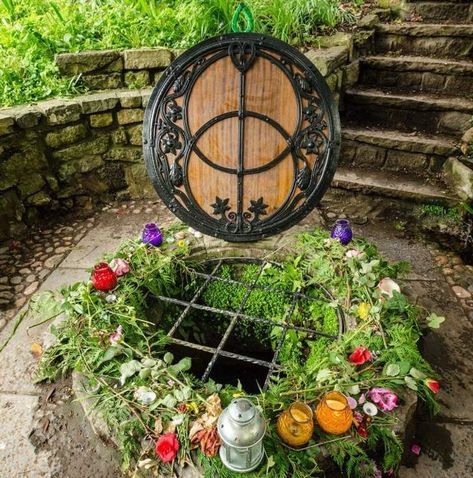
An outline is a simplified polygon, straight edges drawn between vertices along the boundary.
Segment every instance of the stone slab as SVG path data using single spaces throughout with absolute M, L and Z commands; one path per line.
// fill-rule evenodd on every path
M 48 290 L 58 290 L 64 286 L 73 284 L 80 281 L 87 280 L 90 276 L 89 272 L 84 268 L 71 268 L 63 267 L 62 263 L 41 285 L 37 291 L 42 292 Z
M 30 396 L 0 393 L 0 442 L 0 475 L 5 478 L 47 478 L 51 476 L 51 468 L 48 453 L 44 451 L 36 452 L 29 439 L 29 435 L 33 427 L 33 420 L 34 412 L 38 404 L 38 397 Z
M 61 265 L 62 269 L 84 269 L 91 268 L 105 254 L 111 253 L 126 239 L 136 237 L 141 231 L 143 223 L 132 225 L 120 225 L 114 226 L 96 227 L 90 230 L 86 236 L 78 243 Z
M 430 422 L 419 424 L 422 431 L 418 438 L 422 448 L 420 457 L 415 461 L 413 456 L 409 457 L 414 463 L 409 467 L 402 467 L 399 474 L 400 478 L 469 478 L 473 476 L 473 428 L 471 424 L 463 425 L 448 423 L 439 423 Z

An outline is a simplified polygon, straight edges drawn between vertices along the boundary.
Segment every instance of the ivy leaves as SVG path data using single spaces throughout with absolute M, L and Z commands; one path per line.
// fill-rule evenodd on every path
M 426 319 L 427 323 L 427 326 L 433 329 L 438 329 L 443 322 L 445 321 L 445 317 L 441 316 L 439 316 L 435 313 L 431 313 Z

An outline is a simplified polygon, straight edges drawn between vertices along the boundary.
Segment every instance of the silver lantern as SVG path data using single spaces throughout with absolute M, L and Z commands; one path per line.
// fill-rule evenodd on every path
M 245 398 L 239 398 L 233 400 L 227 408 L 223 411 L 219 417 L 217 427 L 219 436 L 221 440 L 220 457 L 227 468 L 233 471 L 240 472 L 248 472 L 256 468 L 262 461 L 264 454 L 264 450 L 262 441 L 265 434 L 266 426 L 263 416 L 257 408 L 253 405 L 251 401 Z

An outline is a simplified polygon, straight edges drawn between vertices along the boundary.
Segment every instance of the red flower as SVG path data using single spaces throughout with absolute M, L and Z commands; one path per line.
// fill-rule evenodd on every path
M 363 425 L 360 424 L 356 429 L 358 433 L 361 437 L 365 439 L 367 438 L 369 434 L 367 428 Z
M 354 364 L 359 365 L 361 365 L 368 361 L 372 359 L 372 355 L 366 347 L 359 346 L 361 347 L 356 348 L 354 352 L 349 356 L 349 361 Z
M 177 405 L 176 409 L 181 413 L 185 413 L 187 410 L 187 404 L 183 403 L 181 403 Z
M 92 275 L 92 282 L 94 287 L 98 290 L 106 292 L 114 288 L 117 284 L 117 278 L 115 274 L 112 270 L 107 263 L 98 263 L 94 268 Z
M 180 447 L 176 434 L 171 432 L 169 432 L 160 436 L 157 441 L 155 450 L 158 457 L 165 463 L 172 462 L 176 457 Z
M 439 392 L 440 386 L 439 382 L 435 380 L 431 379 L 426 379 L 425 382 L 426 386 L 435 394 Z

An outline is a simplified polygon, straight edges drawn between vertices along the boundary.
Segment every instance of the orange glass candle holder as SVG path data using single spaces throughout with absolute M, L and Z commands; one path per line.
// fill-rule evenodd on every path
M 304 403 L 300 402 L 295 402 L 278 417 L 277 426 L 277 431 L 282 441 L 291 446 L 298 447 L 306 444 L 311 438 L 314 430 L 313 413 L 310 407 Z
M 316 418 L 319 425 L 322 430 L 328 433 L 338 435 L 342 434 L 348 431 L 352 424 L 353 420 L 353 414 L 348 404 L 347 398 L 339 392 L 334 391 L 326 394 L 319 403 L 316 409 Z

